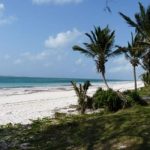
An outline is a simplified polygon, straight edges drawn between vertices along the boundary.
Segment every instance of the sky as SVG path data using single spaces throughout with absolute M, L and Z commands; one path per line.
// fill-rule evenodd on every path
M 126 24 L 124 20 L 119 16 L 118 12 L 122 12 L 127 15 L 133 18 L 134 14 L 139 11 L 138 2 L 137 0 L 110 0 L 109 5 L 111 7 L 112 13 L 105 11 L 106 1 L 104 0 L 10 0 L 0 0 L 0 75 L 13 76 L 47 77 L 74 78 L 101 78 L 100 74 L 97 73 L 95 64 L 92 60 L 81 54 L 72 50 L 72 45 L 82 45 L 83 42 L 88 41 L 85 35 L 86 32 L 90 32 L 94 26 L 99 26 L 103 28 L 108 25 L 111 30 L 115 30 L 115 45 L 126 46 L 128 41 L 131 39 L 131 34 L 134 30 Z M 122 56 L 110 58 L 106 65 L 106 75 L 108 79 L 133 79 L 132 68 L 129 62 Z M 146 8 L 150 4 L 149 0 L 140 0 Z M 144 71 L 139 66 L 137 70 L 138 76 Z

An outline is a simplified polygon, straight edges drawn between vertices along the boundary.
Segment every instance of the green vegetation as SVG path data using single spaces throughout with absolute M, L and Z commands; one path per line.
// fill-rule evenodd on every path
M 147 102 L 141 97 L 137 91 L 133 90 L 134 91 L 129 90 L 122 92 L 111 90 L 113 89 L 104 90 L 101 88 L 98 89 L 92 97 L 90 97 L 87 95 L 87 91 L 90 85 L 91 85 L 89 81 L 87 81 L 82 85 L 83 84 L 79 84 L 79 87 L 77 86 L 75 82 L 71 82 L 78 98 L 78 106 L 77 110 L 78 110 L 83 114 L 85 113 L 86 109 L 94 109 L 92 110 L 101 109 L 105 109 L 106 111 L 115 112 L 121 109 L 127 108 L 135 105 L 139 105 L 146 106 L 147 104 Z
M 142 81 L 143 81 L 145 86 L 146 86 L 150 85 L 150 74 L 147 72 L 141 75 L 142 79 Z
M 122 110 L 116 113 L 105 113 L 105 112 L 94 114 L 87 115 L 66 117 L 62 117 L 55 119 L 44 119 L 35 121 L 30 125 L 22 126 L 24 125 L 13 125 L 15 126 L 9 125 L 0 127 L 0 140 L 5 140 L 7 144 L 11 150 L 19 150 L 21 145 L 25 142 L 29 149 L 44 150 L 67 150 L 65 149 L 72 150 L 89 150 L 100 149 L 104 150 L 108 149 L 112 150 L 117 149 L 121 149 L 122 146 L 125 149 L 140 149 L 145 150 L 150 149 L 150 106 L 145 107 L 137 106 L 135 108 Z
M 143 68 L 146 72 L 147 73 L 150 75 L 150 52 L 147 53 L 147 54 L 143 56 L 142 62 L 142 66 Z
M 139 96 L 145 97 L 146 96 L 150 97 L 150 86 L 145 86 L 147 87 L 140 88 L 138 91 L 138 93 L 141 95 Z
M 129 100 L 132 105 L 138 104 L 139 105 L 145 106 L 148 105 L 146 101 L 142 99 L 142 98 L 137 91 L 132 91 L 128 90 L 124 92 L 124 94 L 128 100 Z
M 95 109 L 100 108 L 104 108 L 102 107 L 106 108 L 106 110 L 114 112 L 119 110 L 120 109 L 124 108 L 125 102 L 126 101 L 121 100 L 123 99 L 119 97 L 118 93 L 112 90 L 113 89 L 106 90 L 108 91 L 102 90 L 100 87 L 100 90 L 99 88 L 93 96 L 93 106 Z
M 91 81 L 86 81 L 83 85 L 81 84 L 80 83 L 78 87 L 75 81 L 74 83 L 72 80 L 71 84 L 72 84 L 78 98 L 78 108 L 81 112 L 82 115 L 83 113 L 84 115 L 86 108 L 90 107 L 90 102 L 91 104 L 90 99 L 87 95 L 87 91 L 91 85 L 90 82 Z

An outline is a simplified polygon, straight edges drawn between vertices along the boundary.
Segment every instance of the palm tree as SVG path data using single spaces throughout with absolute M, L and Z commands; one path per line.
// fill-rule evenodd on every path
M 123 53 L 125 54 L 125 58 L 130 61 L 130 62 L 133 67 L 134 82 L 135 86 L 135 91 L 137 91 L 137 83 L 136 72 L 136 68 L 140 63 L 139 59 L 143 56 L 142 53 L 143 55 L 143 50 L 142 52 L 143 47 L 141 46 L 139 42 L 143 39 L 142 38 L 139 34 L 136 34 L 134 37 L 132 33 L 131 32 L 131 42 L 132 43 L 128 42 L 128 46 L 126 47 L 116 46 L 118 49 L 113 53 L 115 54 L 119 54 Z
M 146 51 L 145 54 L 142 59 L 142 64 L 143 62 L 142 66 L 146 71 L 147 74 L 148 72 L 150 76 L 150 7 L 149 5 L 147 9 L 145 9 L 143 5 L 139 2 L 139 4 L 140 12 L 135 14 L 135 21 L 131 19 L 131 18 L 127 16 L 122 13 L 120 13 L 120 14 L 130 26 L 135 28 L 137 32 L 143 36 L 143 41 L 139 43 L 144 46 Z
M 150 7 L 149 5 L 147 9 L 145 9 L 143 5 L 139 2 L 139 4 L 140 12 L 135 14 L 134 17 L 135 17 L 135 21 L 134 21 L 129 17 L 120 12 L 120 14 L 130 26 L 135 28 L 137 32 L 138 32 L 145 37 L 146 42 L 150 44 Z
M 112 52 L 112 48 L 114 43 L 115 33 L 113 30 L 112 33 L 108 27 L 108 26 L 103 29 L 102 29 L 99 27 L 95 27 L 93 32 L 92 30 L 91 33 L 85 33 L 85 35 L 89 38 L 90 42 L 88 43 L 83 43 L 84 47 L 84 48 L 81 47 L 77 45 L 73 46 L 73 50 L 76 51 L 78 51 L 84 54 L 89 57 L 93 58 L 96 64 L 96 66 L 98 73 L 101 73 L 105 84 L 108 90 L 109 88 L 109 87 L 106 80 L 105 75 L 105 64 L 108 60 L 108 57 L 111 56 Z

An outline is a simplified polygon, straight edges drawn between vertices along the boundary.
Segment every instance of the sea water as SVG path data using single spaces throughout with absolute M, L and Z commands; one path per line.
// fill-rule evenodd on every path
M 71 81 L 75 81 L 79 83 L 82 83 L 88 80 L 92 83 L 99 84 L 97 83 L 102 83 L 103 81 L 104 80 L 96 79 L 87 79 L 71 78 L 47 78 L 31 77 L 9 77 L 1 76 L 0 79 L 0 88 L 13 88 L 30 87 L 41 87 L 58 86 L 66 86 L 71 85 Z M 122 80 L 108 80 L 108 82 L 113 82 L 117 83 L 118 82 L 122 82 Z M 125 80 L 124 82 L 126 82 Z

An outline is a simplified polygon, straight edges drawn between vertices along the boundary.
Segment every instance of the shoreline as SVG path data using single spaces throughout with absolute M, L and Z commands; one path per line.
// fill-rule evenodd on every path
M 78 113 L 72 108 L 70 108 L 70 105 L 77 105 L 77 98 L 73 89 L 72 86 L 58 86 L 56 87 L 43 87 L 21 88 L 10 88 L 0 89 L 0 111 L 1 109 L 0 118 L 0 125 L 4 125 L 10 123 L 14 124 L 17 123 L 26 124 L 31 123 L 31 119 L 35 120 L 39 118 L 49 117 L 53 117 L 56 111 L 57 112 L 61 112 L 70 114 L 71 113 Z M 120 81 L 122 82 L 110 83 L 109 82 L 110 87 L 115 90 L 119 90 L 121 91 L 134 88 L 134 84 L 133 81 Z M 88 96 L 92 96 L 99 87 L 105 88 L 105 85 L 102 83 L 97 83 L 95 84 L 91 84 L 94 86 L 91 86 L 88 92 Z M 138 81 L 138 87 L 142 87 L 143 85 L 142 81 Z

